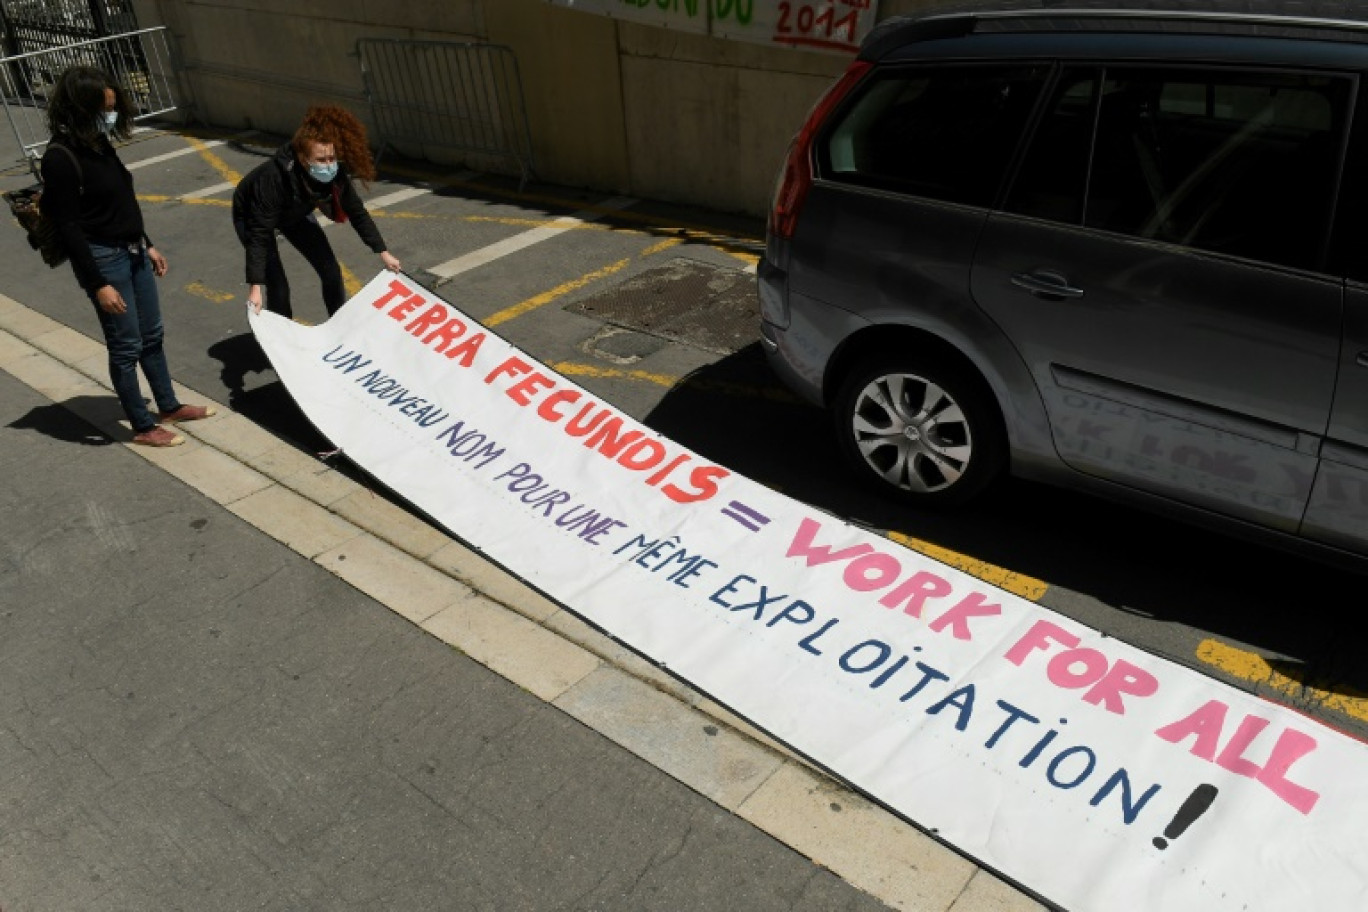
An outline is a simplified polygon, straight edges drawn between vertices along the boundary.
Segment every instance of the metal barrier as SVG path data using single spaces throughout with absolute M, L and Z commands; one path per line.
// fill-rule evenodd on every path
M 5 55 L 14 55 L 133 31 L 138 27 L 131 0 L 0 0 L 0 40 Z
M 431 147 L 513 160 L 520 172 L 520 188 L 534 171 L 533 152 L 517 63 L 511 48 L 492 44 L 368 38 L 358 40 L 356 49 L 381 151 L 391 147 L 404 154 L 414 154 L 400 146 L 416 147 L 417 157 L 424 157 L 423 148 Z
M 36 174 L 39 157 L 49 138 L 46 114 L 47 99 L 60 73 L 72 65 L 94 66 L 105 70 L 125 89 L 136 111 L 135 121 L 141 121 L 174 111 L 177 107 L 173 87 L 175 79 L 165 27 L 157 27 L 0 58 L 0 93 L 6 115 L 24 156 Z

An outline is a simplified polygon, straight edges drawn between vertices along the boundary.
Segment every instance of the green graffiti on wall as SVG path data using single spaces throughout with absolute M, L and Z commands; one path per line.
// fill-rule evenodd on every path
M 731 18 L 741 25 L 749 25 L 752 19 L 754 7 L 754 0 L 711 0 L 712 10 L 712 20 L 721 21 Z
M 699 0 L 657 0 L 621 0 L 622 5 L 641 9 L 652 7 L 668 13 L 682 13 L 691 18 L 697 17 L 699 10 Z

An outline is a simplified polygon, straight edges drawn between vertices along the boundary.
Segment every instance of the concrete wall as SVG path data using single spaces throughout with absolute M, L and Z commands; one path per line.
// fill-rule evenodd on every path
M 647 194 L 635 188 L 631 180 L 625 137 L 625 114 L 621 101 L 622 74 L 617 47 L 617 25 L 613 20 L 551 6 L 541 0 L 486 0 L 483 4 L 488 26 L 485 40 L 512 48 L 518 60 L 538 174 L 542 180 L 621 193 Z
M 754 214 L 766 211 L 775 175 L 791 137 L 814 100 L 849 61 L 845 57 L 703 37 L 568 10 L 537 0 L 291 0 L 138 0 L 140 26 L 166 24 L 181 65 L 186 96 L 198 121 L 226 128 L 253 128 L 288 135 L 311 102 L 341 102 L 369 121 L 358 62 L 353 53 L 356 40 L 365 37 L 484 41 L 510 46 L 518 57 L 538 176 L 546 181 Z M 938 0 L 882 0 L 880 18 L 936 7 Z M 425 154 L 442 163 L 463 165 L 466 156 L 429 148 Z
M 792 137 L 812 103 L 849 62 L 845 57 L 782 49 L 680 33 L 638 25 L 619 25 L 619 54 L 623 77 L 622 102 L 626 127 L 625 140 L 633 194 L 687 201 L 714 208 L 759 213 L 767 208 L 775 176 Z

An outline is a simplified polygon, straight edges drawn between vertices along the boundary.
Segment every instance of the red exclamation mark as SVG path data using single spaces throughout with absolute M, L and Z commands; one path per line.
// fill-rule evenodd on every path
M 1169 825 L 1165 829 L 1162 837 L 1155 837 L 1152 842 L 1155 847 L 1162 850 L 1167 848 L 1169 841 L 1178 837 L 1199 817 L 1208 809 L 1218 794 L 1218 790 L 1214 785 L 1202 784 L 1197 787 L 1184 802 Z

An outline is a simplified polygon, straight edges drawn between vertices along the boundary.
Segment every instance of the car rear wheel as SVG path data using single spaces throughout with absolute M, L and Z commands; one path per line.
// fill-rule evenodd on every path
M 976 377 L 939 359 L 907 356 L 885 359 L 850 374 L 842 386 L 835 403 L 834 415 L 840 448 L 848 464 L 868 482 L 907 501 L 926 506 L 962 504 L 979 493 L 1001 473 L 1007 462 L 1005 437 L 996 405 Z

